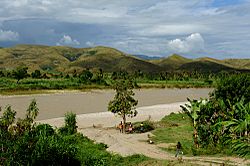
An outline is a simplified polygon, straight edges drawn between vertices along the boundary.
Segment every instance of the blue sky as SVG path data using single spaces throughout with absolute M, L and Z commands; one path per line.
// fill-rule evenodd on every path
M 227 58 L 250 58 L 250 0 L 144 0 L 74 0 L 70 1 L 62 0 L 0 0 L 0 46 L 7 47 L 19 44 L 62 45 L 74 47 L 92 47 L 100 45 L 113 47 L 131 54 L 142 54 L 152 56 L 167 56 L 173 53 L 177 53 L 190 58 L 194 58 L 206 56 L 222 59 Z

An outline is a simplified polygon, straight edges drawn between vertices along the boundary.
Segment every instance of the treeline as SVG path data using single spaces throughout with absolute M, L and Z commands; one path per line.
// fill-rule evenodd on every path
M 104 75 L 102 69 L 100 69 L 96 71 L 91 71 L 88 69 L 84 70 L 79 73 L 77 73 L 76 69 L 74 72 L 70 74 L 59 72 L 47 72 L 39 70 L 35 70 L 31 72 L 28 72 L 28 67 L 19 67 L 13 70 L 0 70 L 0 77 L 4 78 L 13 78 L 17 80 L 17 84 L 21 79 L 29 78 L 38 79 L 48 79 L 63 78 L 67 79 L 72 78 L 78 78 L 83 82 L 88 82 L 103 83 Z
M 97 88 L 111 88 L 113 80 L 122 77 L 129 79 L 135 82 L 137 88 L 142 87 L 176 87 L 180 88 L 197 87 L 214 87 L 217 80 L 227 78 L 236 75 L 246 75 L 250 73 L 234 72 L 227 72 L 223 71 L 218 73 L 206 72 L 207 73 L 195 71 L 191 72 L 185 71 L 161 72 L 157 73 L 148 73 L 140 71 L 140 70 L 132 72 L 120 71 L 109 73 L 105 72 L 101 69 L 85 69 L 80 71 L 74 70 L 72 73 L 54 72 L 43 71 L 39 70 L 31 71 L 26 67 L 19 67 L 13 70 L 0 70 L 0 91 L 17 90 L 23 90 L 46 89 L 74 89 Z
M 193 147 L 194 154 L 202 148 L 205 149 L 210 149 L 215 152 L 222 152 L 227 150 L 234 154 L 237 154 L 241 156 L 250 156 L 250 75 L 244 74 L 239 75 L 235 75 L 221 79 L 217 84 L 215 89 L 208 99 L 197 101 L 199 100 L 189 100 L 190 104 L 188 104 L 184 107 L 182 107 L 185 113 L 189 116 L 193 126 L 194 130 L 193 134 L 194 142 L 194 149 Z

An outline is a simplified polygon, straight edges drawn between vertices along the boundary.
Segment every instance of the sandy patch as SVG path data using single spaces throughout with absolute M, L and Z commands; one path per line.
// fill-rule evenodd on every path
M 141 107 L 137 108 L 138 114 L 136 117 L 132 118 L 128 118 L 127 121 L 133 122 L 146 120 L 150 118 L 150 119 L 154 121 L 158 121 L 162 119 L 164 116 L 168 115 L 172 112 L 177 112 L 181 111 L 180 105 L 184 105 L 186 102 L 177 102 L 179 103 L 165 104 L 150 106 Z M 83 114 L 77 115 L 77 122 L 78 128 L 85 128 L 92 127 L 93 125 L 106 128 L 109 127 L 115 127 L 121 120 L 120 116 L 115 116 L 113 113 L 109 112 L 98 112 L 100 113 L 95 113 Z M 59 117 L 61 118 L 56 118 L 38 121 L 38 122 L 43 123 L 47 123 L 52 125 L 58 127 L 62 126 L 64 122 L 64 117 Z

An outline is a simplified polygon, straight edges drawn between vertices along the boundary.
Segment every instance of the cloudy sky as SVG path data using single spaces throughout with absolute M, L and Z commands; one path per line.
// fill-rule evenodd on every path
M 72 0 L 68 1 L 64 0 L 0 0 L 0 46 L 5 47 L 21 44 L 64 45 L 75 47 L 93 47 L 99 45 L 113 47 L 132 54 L 140 54 L 152 56 L 167 56 L 173 53 L 178 53 L 187 57 L 194 58 L 206 56 L 222 59 L 225 58 L 250 58 L 250 0 Z

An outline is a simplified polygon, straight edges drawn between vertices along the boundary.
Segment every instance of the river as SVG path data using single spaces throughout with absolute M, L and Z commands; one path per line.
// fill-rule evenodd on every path
M 24 117 L 25 111 L 32 99 L 36 99 L 39 109 L 39 114 L 37 120 L 49 119 L 51 118 L 62 117 L 67 112 L 71 111 L 77 114 L 82 114 L 107 111 L 107 107 L 108 103 L 114 96 L 115 92 L 112 90 L 91 90 L 93 91 L 81 92 L 69 92 L 50 94 L 23 95 L 5 96 L 0 96 L 0 105 L 3 110 L 6 105 L 11 105 L 13 109 L 17 112 L 17 117 Z M 198 99 L 208 97 L 209 92 L 213 89 L 199 88 L 190 88 L 188 89 L 145 89 L 135 90 L 135 97 L 138 101 L 138 107 L 145 106 L 173 103 L 186 101 L 187 97 L 194 99 Z

